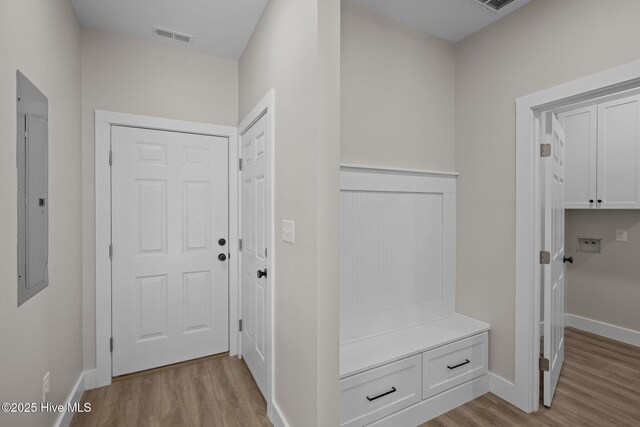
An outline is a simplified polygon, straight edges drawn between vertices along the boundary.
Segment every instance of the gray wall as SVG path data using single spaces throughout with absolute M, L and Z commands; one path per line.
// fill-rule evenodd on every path
M 395 167 L 452 171 L 455 167 L 454 121 L 455 117 L 455 50 L 452 44 L 371 12 L 366 9 L 343 2 L 342 10 L 341 75 L 341 107 L 342 111 L 341 132 L 341 162 Z
M 565 224 L 566 253 L 574 257 L 574 264 L 567 264 L 567 313 L 572 314 L 638 331 L 640 330 L 640 210 L 567 210 Z M 587 237 L 602 238 L 602 254 L 588 254 L 576 252 L 577 237 Z M 616 229 L 628 229 L 628 242 L 616 242 Z
M 49 402 L 64 403 L 82 371 L 81 228 L 81 117 L 80 72 L 80 25 L 68 0 L 21 0 L 0 2 L 0 26 L 3 35 L 0 39 L 0 204 L 0 333 L 0 402 L 41 402 L 42 380 L 45 372 L 50 371 L 50 387 Z M 20 69 L 49 99 L 49 286 L 17 309 L 17 225 L 16 118 L 16 69 Z M 14 414 L 0 413 L 0 425 L 34 427 L 52 425 L 58 413 Z
M 275 212 L 274 223 L 276 239 L 274 251 L 277 273 L 275 280 L 275 342 L 274 399 L 292 426 L 339 425 L 338 351 L 339 289 L 338 231 L 339 200 L 338 183 L 340 142 L 339 129 L 339 0 L 270 0 L 239 62 L 239 115 L 240 121 L 271 88 L 275 88 Z M 296 221 L 296 245 L 284 244 L 279 237 L 282 218 Z
M 640 2 L 636 0 L 535 0 L 502 20 L 456 44 L 456 166 L 461 175 L 458 180 L 457 311 L 491 323 L 490 370 L 509 380 L 514 379 L 515 349 L 515 106 L 515 98 L 639 59 L 640 59 L 640 27 L 637 22 L 640 11 Z
M 82 144 L 83 272 L 83 352 L 85 369 L 95 368 L 95 194 L 94 147 L 95 110 L 103 110 L 233 126 L 237 126 L 238 62 L 171 46 L 165 43 L 124 36 L 82 28 Z

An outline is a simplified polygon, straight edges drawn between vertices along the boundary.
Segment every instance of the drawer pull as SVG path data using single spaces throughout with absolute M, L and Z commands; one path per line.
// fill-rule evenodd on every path
M 394 387 L 391 388 L 391 389 L 387 391 L 373 397 L 368 396 L 366 397 L 369 402 L 370 400 L 370 402 L 388 395 L 393 393 L 397 391 L 398 390 Z
M 465 359 L 465 362 L 463 362 L 457 365 L 453 366 L 451 366 L 447 365 L 447 368 L 451 370 L 455 369 L 468 364 L 470 363 L 470 361 L 469 359 Z

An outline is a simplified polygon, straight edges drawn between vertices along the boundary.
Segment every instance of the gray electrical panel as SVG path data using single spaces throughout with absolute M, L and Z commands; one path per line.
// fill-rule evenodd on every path
M 36 86 L 19 71 L 17 71 L 17 150 L 18 198 L 17 202 L 18 218 L 18 250 L 17 259 L 18 307 L 48 286 L 48 207 L 49 203 L 48 192 L 48 99 Z

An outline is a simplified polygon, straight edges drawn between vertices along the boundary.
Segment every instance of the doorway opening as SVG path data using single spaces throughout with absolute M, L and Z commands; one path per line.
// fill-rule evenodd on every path
M 640 61 L 519 98 L 516 103 L 516 357 L 514 392 L 511 402 L 528 413 L 538 410 L 540 399 L 540 370 L 544 372 L 545 404 L 551 405 L 555 385 L 561 373 L 564 338 L 564 262 L 571 262 L 564 255 L 564 175 L 563 166 L 565 153 L 563 146 L 564 132 L 558 120 L 558 113 L 573 106 L 626 93 L 640 88 Z M 542 335 L 548 341 L 546 347 L 539 342 Z M 545 326 L 539 326 L 544 315 Z M 542 287 L 547 291 L 543 298 Z

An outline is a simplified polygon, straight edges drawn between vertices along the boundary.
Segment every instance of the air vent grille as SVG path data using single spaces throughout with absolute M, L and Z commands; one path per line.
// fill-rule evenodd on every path
M 495 12 L 499 10 L 516 0 L 470 0 L 473 2 L 477 4 L 479 4 L 488 9 Z
M 192 44 L 193 42 L 193 36 L 187 34 L 181 33 L 171 30 L 153 26 L 153 32 L 154 36 L 161 38 L 173 40 L 181 43 Z

